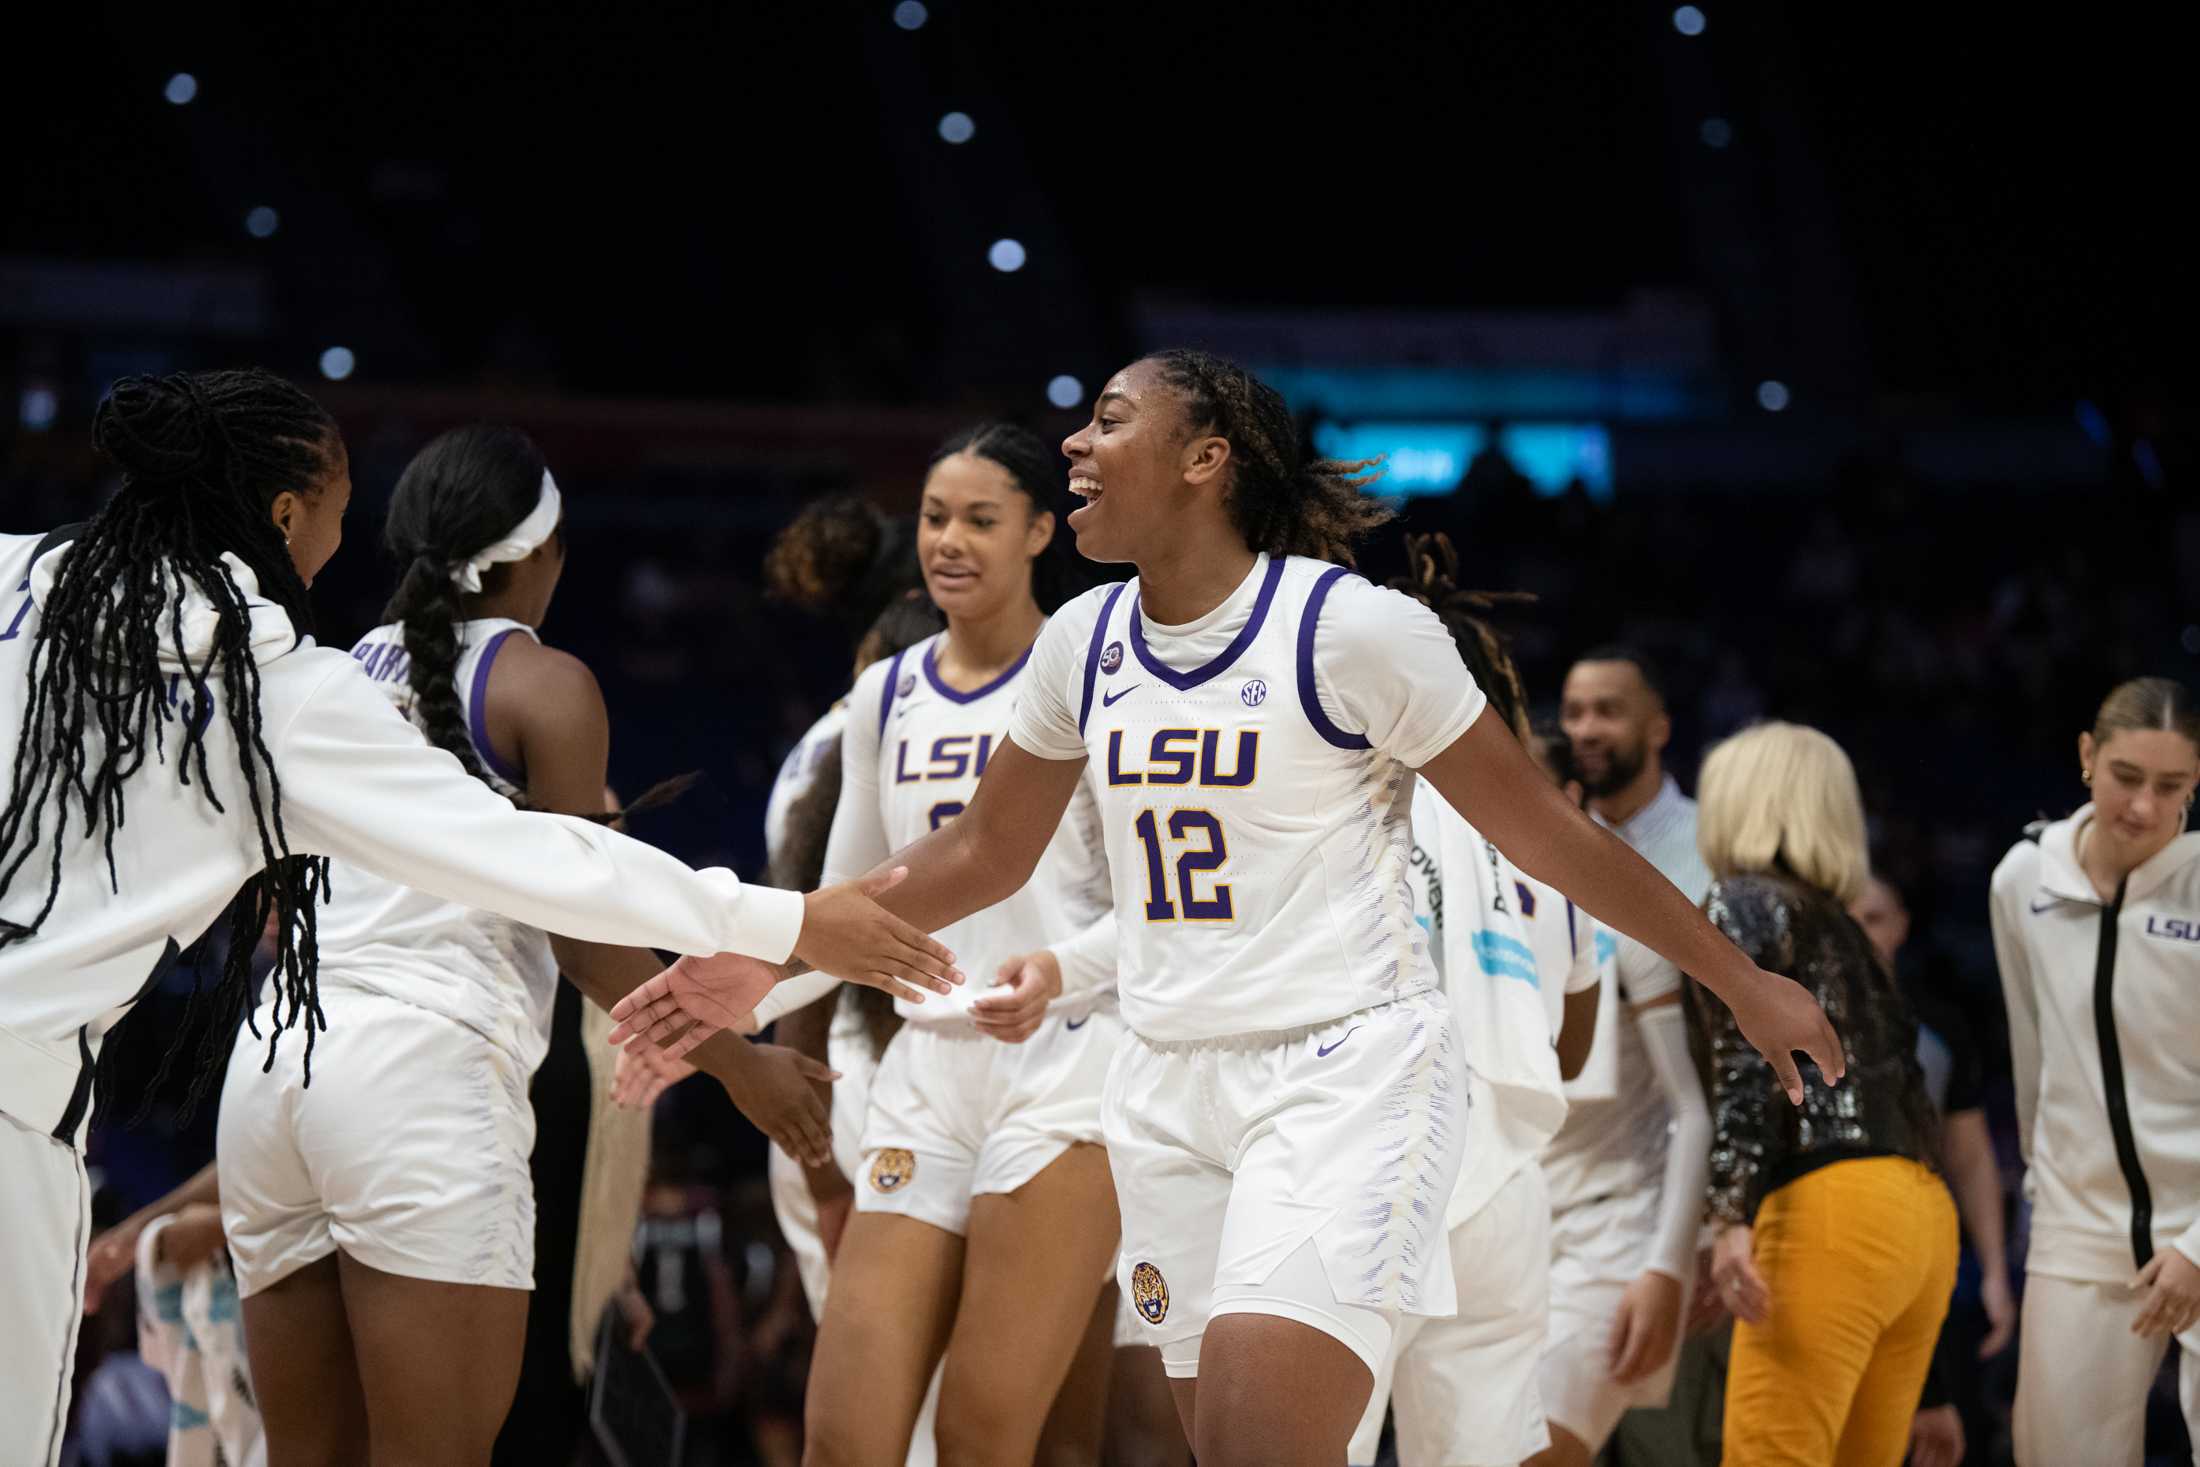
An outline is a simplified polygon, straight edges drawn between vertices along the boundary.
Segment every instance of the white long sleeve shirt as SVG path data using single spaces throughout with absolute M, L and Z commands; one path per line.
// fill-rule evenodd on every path
M 292 852 L 335 857 L 430 893 L 584 940 L 702 954 L 733 950 L 777 962 L 792 950 L 804 913 L 799 894 L 743 885 L 730 870 L 695 871 L 663 853 L 587 821 L 519 811 L 423 738 L 344 652 L 295 641 L 287 615 L 260 597 L 250 571 L 232 558 L 230 565 L 252 608 L 251 652 L 259 668 L 261 727 L 281 789 L 281 815 Z M 0 947 L 0 1112 L 68 1141 L 82 1128 L 99 1041 L 177 951 L 205 933 L 263 861 L 229 726 L 216 705 L 206 729 L 206 762 L 225 811 L 176 777 L 176 737 L 126 785 L 127 821 L 115 835 L 115 878 L 110 884 L 102 841 L 85 839 L 80 814 L 72 809 L 56 905 L 35 935 Z M 26 715 L 25 688 L 42 605 L 66 546 L 32 562 L 37 537 L 0 535 L 0 758 L 12 758 Z M 40 846 L 0 902 L 0 917 L 27 926 L 46 896 L 48 848 Z M 195 591 L 183 598 L 183 652 L 196 661 L 210 655 L 212 609 Z
M 1990 887 L 1992 930 L 2007 1005 L 2020 1136 L 2033 1212 L 2028 1271 L 2093 1282 L 2123 1282 L 2155 1250 L 2170 1245 L 2200 1264 L 2200 833 L 2182 835 L 2128 875 L 2118 902 L 2104 902 L 2076 860 L 2077 838 L 2093 817 L 2090 804 L 2068 818 L 2039 827 L 2004 856 Z

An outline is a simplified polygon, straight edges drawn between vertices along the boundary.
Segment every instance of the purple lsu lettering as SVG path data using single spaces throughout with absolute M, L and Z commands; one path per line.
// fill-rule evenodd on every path
M 1221 768 L 1222 729 L 1173 728 L 1155 730 L 1151 736 L 1144 769 L 1124 767 L 1123 729 L 1108 732 L 1107 781 L 1110 786 L 1193 786 L 1205 788 L 1242 788 L 1252 786 L 1256 776 L 1260 732 L 1256 729 L 1238 729 L 1234 768 L 1226 771 Z
M 942 736 L 932 740 L 928 754 L 920 754 L 921 766 L 912 770 L 909 761 L 912 740 L 899 740 L 896 748 L 894 782 L 898 784 L 966 779 L 982 776 L 995 743 L 994 734 L 961 734 Z
M 360 662 L 364 671 L 372 680 L 387 682 L 403 680 L 409 676 L 410 659 L 402 645 L 394 642 L 364 643 L 354 648 L 351 655 Z

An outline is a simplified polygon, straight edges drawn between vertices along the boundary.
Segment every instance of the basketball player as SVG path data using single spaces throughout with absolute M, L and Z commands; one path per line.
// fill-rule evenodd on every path
M 331 1028 L 319 1083 L 308 1088 L 292 1055 L 267 1065 L 258 1022 L 239 1030 L 224 1089 L 217 1153 L 223 1206 L 271 1447 L 278 1460 L 323 1460 L 362 1435 L 406 1460 L 486 1461 L 518 1380 L 534 1266 L 533 1115 L 527 1084 L 546 1052 L 560 971 L 606 1008 L 661 965 L 650 951 L 577 942 L 411 889 L 339 862 L 320 924 L 321 1006 Z M 351 654 L 377 689 L 483 783 L 519 804 L 576 814 L 603 809 L 609 734 L 605 703 L 586 665 L 538 640 L 567 558 L 561 497 L 533 441 L 514 429 L 475 425 L 428 443 L 397 482 L 384 538 L 405 573 L 389 605 L 389 623 L 363 636 Z M 727 1035 L 696 1052 L 751 1121 L 810 1160 L 827 1158 L 827 1112 L 809 1082 L 830 1072 L 794 1053 Z
M 1100 1092 L 1119 1027 L 1111 985 L 1078 1004 L 1055 1006 L 1021 1044 L 990 1043 L 966 1001 L 906 1003 L 871 1093 L 853 1216 L 841 1245 L 810 1377 L 807 1436 L 813 1462 L 901 1461 L 935 1363 L 941 1368 L 936 1438 L 942 1462 L 1030 1462 L 1053 1399 L 1082 1340 L 1115 1252 L 1114 1192 L 1101 1146 Z M 1001 423 L 960 432 L 939 449 L 926 475 L 916 537 L 927 590 L 948 621 L 946 632 L 865 671 L 852 692 L 826 877 L 869 866 L 961 813 L 1028 686 L 1027 662 L 1054 595 L 1035 578 L 1050 573 L 1059 462 L 1036 436 Z M 950 937 L 986 967 L 1091 929 L 1108 913 L 1109 892 L 1093 797 L 1081 793 L 1031 881 L 1011 899 L 956 926 Z
M 1839 1047 L 1823 1014 L 1799 986 L 1756 969 L 1651 868 L 1567 804 L 1485 703 L 1437 616 L 1326 561 L 1385 515 L 1352 465 L 1301 459 L 1296 428 L 1282 397 L 1234 364 L 1197 352 L 1169 352 L 1137 361 L 1107 382 L 1091 422 L 1063 444 L 1083 507 L 1070 518 L 1085 556 L 1138 565 L 1137 579 L 1080 596 L 1049 621 L 1030 659 L 1012 726 L 965 811 L 902 854 L 909 873 L 889 906 L 932 929 L 1005 898 L 1028 880 L 1092 766 L 1116 892 L 1126 1039 L 1108 1076 L 1105 1134 L 1125 1228 L 1120 1280 L 1162 1351 L 1201 1467 L 1342 1462 L 1399 1318 L 1457 1312 L 1441 1219 L 1461 1166 L 1464 1079 L 1457 1036 L 1409 903 L 1409 811 L 1416 771 L 1520 866 L 1622 930 L 1638 933 L 1724 997 L 1797 1095 L 1796 1048 L 1838 1074 Z M 756 965 L 716 958 L 678 962 L 614 1011 L 624 1029 L 670 1043 L 682 1023 L 723 1022 Z
M 744 887 L 726 871 L 701 873 L 594 824 L 513 810 L 399 717 L 350 657 L 311 646 L 307 586 L 337 548 L 351 485 L 342 441 L 326 411 L 296 387 L 261 371 L 124 379 L 95 415 L 94 440 L 123 473 L 116 495 L 85 525 L 43 536 L 0 536 L 0 748 L 12 750 L 0 839 L 0 1169 L 10 1179 L 0 1237 L 0 1412 L 24 1461 L 52 1462 L 60 1450 L 90 1215 L 81 1147 L 103 1034 L 226 909 L 232 955 L 213 998 L 231 1016 L 243 1002 L 254 941 L 274 916 L 282 1026 L 307 1018 L 306 1048 L 318 1030 L 315 919 L 326 852 L 441 895 L 586 938 L 706 953 L 735 947 L 773 958 L 805 947 L 873 982 L 900 964 L 939 976 L 942 950 L 853 891 L 800 897 Z M 198 1070 L 197 1091 L 221 1070 L 212 1054 Z

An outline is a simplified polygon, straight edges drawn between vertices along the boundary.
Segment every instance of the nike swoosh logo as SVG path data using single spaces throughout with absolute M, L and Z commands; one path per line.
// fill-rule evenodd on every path
M 2038 914 L 2061 904 L 2061 898 L 2050 898 L 2044 902 L 2035 901 L 2030 906 L 2030 911 L 2034 914 Z
M 1074 1031 L 1081 1028 L 1090 1022 L 1090 1014 L 1076 1020 L 1068 1021 L 1065 1025 L 1065 1030 Z
M 1350 1038 L 1361 1026 L 1355 1025 L 1347 1034 L 1332 1044 L 1317 1049 L 1317 1057 L 1325 1057 L 1332 1053 Z
M 1117 701 L 1142 687 L 1141 683 L 1113 693 L 1102 692 L 1103 707 L 1112 707 Z

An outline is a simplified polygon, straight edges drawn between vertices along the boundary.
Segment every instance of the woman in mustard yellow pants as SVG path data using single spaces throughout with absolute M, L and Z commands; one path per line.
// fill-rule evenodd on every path
M 1925 1159 L 1933 1154 L 1934 1117 L 1915 1056 L 1916 1022 L 1904 996 L 1844 907 L 1868 876 L 1863 816 L 1853 769 L 1837 744 L 1816 730 L 1777 722 L 1754 727 L 1716 747 L 1706 760 L 1700 784 L 1699 845 L 1717 880 L 1705 902 L 1711 919 L 1756 962 L 1810 987 L 1840 1030 L 1848 1075 L 1833 1087 L 1806 1063 L 1804 1102 L 1792 1106 L 1723 1006 L 1691 987 L 1689 1001 L 1708 1050 L 1713 1126 L 1709 1202 L 1718 1233 L 1711 1273 L 1736 1320 L 1724 1416 L 1724 1462 L 1730 1467 L 1900 1467 L 1955 1277 L 1959 1236 L 1953 1199 Z

